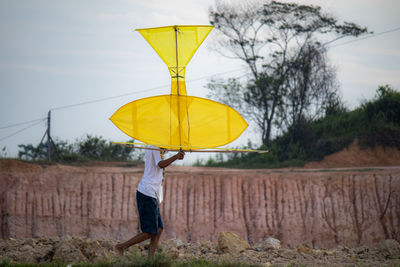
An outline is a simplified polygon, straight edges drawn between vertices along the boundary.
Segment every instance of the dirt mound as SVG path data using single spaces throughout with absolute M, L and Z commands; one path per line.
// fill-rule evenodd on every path
M 327 156 L 325 156 L 323 160 L 318 162 L 311 162 L 305 165 L 304 168 L 344 168 L 349 167 L 392 166 L 396 166 L 400 165 L 400 150 L 395 147 L 385 147 L 379 146 L 372 148 L 361 149 L 356 139 L 353 143 L 343 150 Z
M 394 266 L 400 258 L 400 254 L 388 252 L 392 248 L 398 249 L 399 245 L 397 241 L 391 240 L 386 240 L 381 243 L 386 245 L 370 248 L 364 246 L 351 249 L 344 247 L 338 247 L 334 249 L 326 250 L 312 249 L 304 245 L 291 249 L 272 249 L 266 250 L 255 247 L 251 247 L 239 253 L 223 253 L 218 251 L 216 242 L 202 241 L 194 243 L 185 243 L 177 239 L 170 239 L 159 244 L 158 253 L 164 253 L 172 262 L 192 261 L 196 258 L 214 262 L 239 262 L 259 266 L 286 266 L 291 265 L 322 266 Z M 146 258 L 149 244 L 144 243 L 131 247 L 122 260 L 118 259 L 113 249 L 117 241 L 113 240 L 91 240 L 72 237 L 63 239 L 51 238 L 30 239 L 32 238 L 20 239 L 0 240 L 0 258 L 11 262 L 30 263 L 40 263 L 61 262 L 65 263 L 84 262 L 98 262 L 107 263 L 111 266 L 117 263 L 122 266 L 135 265 L 131 259 Z M 388 249 L 387 243 L 393 245 Z

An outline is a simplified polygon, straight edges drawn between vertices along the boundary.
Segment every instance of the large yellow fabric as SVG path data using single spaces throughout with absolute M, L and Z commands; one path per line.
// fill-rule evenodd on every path
M 214 26 L 183 26 L 175 25 L 175 26 L 141 29 L 137 30 L 148 42 L 162 59 L 168 67 L 171 77 L 171 94 L 186 95 L 186 87 L 184 82 L 186 66 L 198 48 L 212 29 Z
M 204 148 L 211 148 L 224 145 L 229 143 L 236 139 L 248 127 L 246 122 L 237 111 L 226 105 L 207 99 L 192 96 L 162 95 L 137 100 L 123 106 L 118 110 L 114 114 L 110 119 L 116 125 L 125 133 L 130 136 L 145 143 L 170 148 L 174 148 L 181 147 L 188 150 L 199 147 Z
M 118 128 L 131 137 L 151 145 L 168 148 L 181 148 L 187 150 L 202 148 L 213 148 L 227 144 L 238 138 L 248 125 L 238 112 L 226 105 L 206 99 L 187 95 L 185 83 L 185 69 L 192 56 L 211 30 L 213 26 L 171 26 L 157 28 L 139 29 L 140 34 L 145 38 L 167 65 L 171 75 L 171 94 L 151 97 L 137 100 L 123 106 L 114 113 L 110 119 Z

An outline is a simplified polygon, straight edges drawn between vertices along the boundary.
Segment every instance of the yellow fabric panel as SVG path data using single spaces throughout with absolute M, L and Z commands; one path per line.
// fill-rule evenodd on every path
M 148 144 L 156 145 L 168 148 L 175 148 L 180 145 L 184 149 L 189 149 L 193 147 L 198 147 L 209 148 L 221 146 L 229 143 L 238 138 L 248 125 L 238 112 L 226 105 L 210 100 L 202 98 L 190 96 L 166 95 L 161 95 L 142 99 L 134 101 L 123 106 L 113 114 L 110 120 L 122 131 L 133 138 Z
M 144 37 L 166 64 L 170 73 L 172 81 L 184 81 L 185 77 L 185 70 L 186 66 L 198 48 L 212 29 L 214 26 L 182 26 L 174 25 L 176 26 L 171 26 L 155 28 L 137 29 L 138 32 Z M 178 93 L 174 88 L 171 88 L 171 93 L 174 94 Z M 179 92 L 180 95 L 186 95 L 186 89 L 183 93 Z
M 183 80 L 175 81 L 177 80 L 172 80 L 171 83 L 171 94 L 176 95 L 186 95 L 186 88 L 185 81 Z M 179 89 L 179 94 L 178 91 L 178 87 Z
M 174 67 L 185 67 L 195 52 L 212 29 L 214 26 L 171 26 L 154 28 L 140 29 L 136 30 L 145 38 L 167 65 L 169 68 Z M 178 52 L 178 62 L 177 59 L 177 50 Z

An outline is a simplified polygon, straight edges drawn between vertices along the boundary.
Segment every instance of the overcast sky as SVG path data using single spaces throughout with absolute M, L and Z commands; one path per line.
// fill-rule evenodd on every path
M 171 25 L 208 24 L 208 7 L 214 4 L 214 0 L 131 0 L 97 1 L 20 0 L 0 0 L 0 149 L 5 148 L 5 152 L 0 151 L 0 156 L 17 156 L 18 144 L 39 143 L 46 129 L 46 123 L 36 119 L 46 118 L 48 110 L 52 109 L 52 136 L 72 142 L 89 134 L 100 136 L 112 141 L 126 141 L 130 138 L 124 134 L 109 121 L 109 117 L 121 106 L 134 100 L 153 95 L 170 93 L 170 75 L 164 63 L 135 29 Z M 395 89 L 400 90 L 400 29 L 392 32 L 363 40 L 347 43 L 352 38 L 339 40 L 328 50 L 328 57 L 337 70 L 337 75 L 344 101 L 350 108 L 358 106 L 361 101 L 372 98 L 378 85 L 390 84 Z M 318 5 L 341 20 L 350 21 L 369 28 L 377 34 L 400 27 L 400 0 L 319 0 L 303 0 L 294 2 Z M 211 76 L 225 78 L 242 76 L 245 71 L 244 65 L 239 61 L 221 57 L 209 48 L 214 39 L 212 33 L 196 53 L 187 67 L 186 78 L 188 95 L 206 97 L 207 91 L 204 86 Z M 258 139 L 257 135 L 249 128 L 238 141 L 234 142 L 231 146 L 247 143 L 247 138 Z M 89 104 L 75 105 L 81 103 L 122 95 L 122 96 Z M 32 123 L 3 128 L 7 126 L 32 120 Z M 198 155 L 190 155 L 188 162 L 195 160 Z

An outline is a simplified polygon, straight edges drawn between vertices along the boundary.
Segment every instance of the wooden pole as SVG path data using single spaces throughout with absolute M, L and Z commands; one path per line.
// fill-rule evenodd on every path
M 51 120 L 51 110 L 48 111 L 47 124 L 47 159 L 50 163 L 51 159 L 51 136 L 50 132 Z
M 177 26 L 174 27 L 175 33 L 176 51 L 176 74 L 177 88 L 177 92 L 178 116 L 179 134 L 179 144 L 181 148 L 182 146 L 182 141 L 181 130 L 182 132 L 181 123 L 180 104 L 179 79 L 179 68 L 178 49 L 178 42 L 177 37 L 178 31 Z

